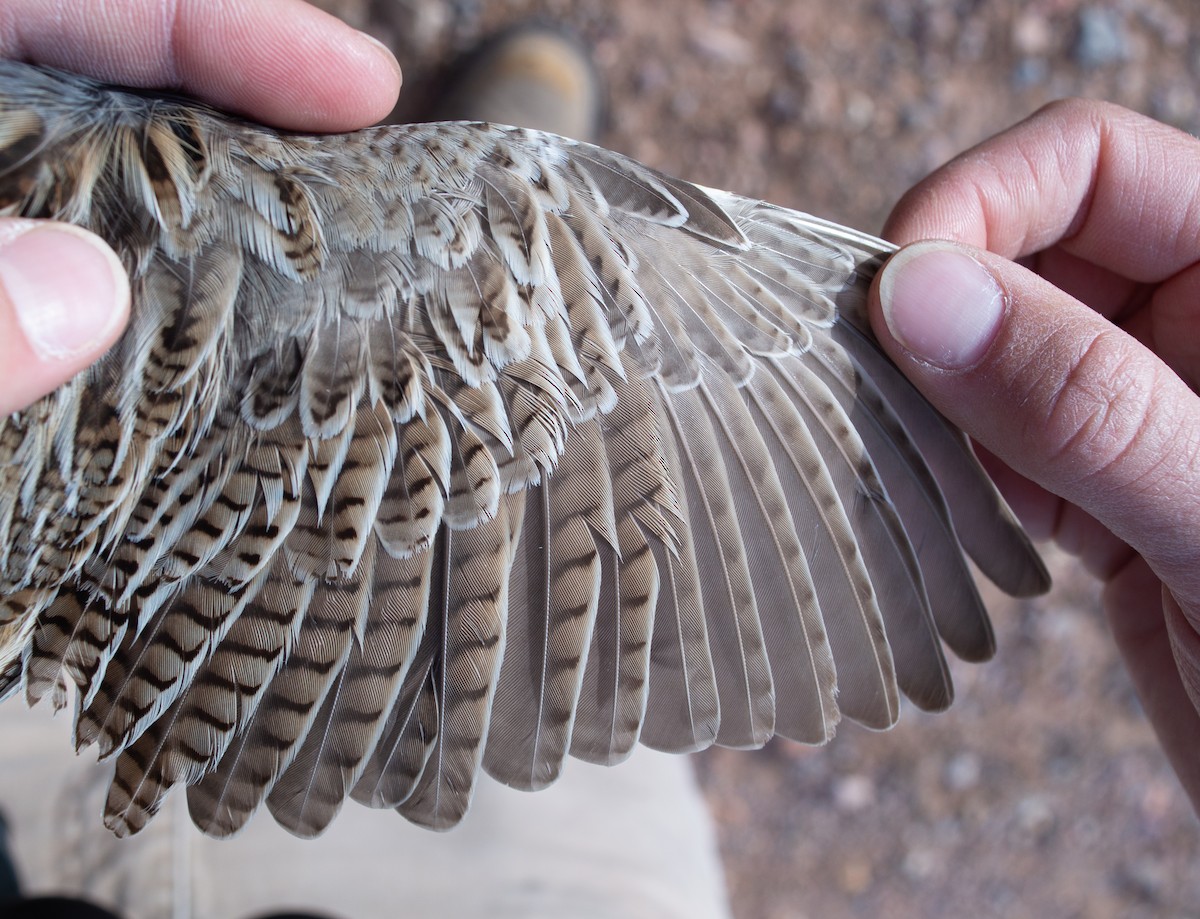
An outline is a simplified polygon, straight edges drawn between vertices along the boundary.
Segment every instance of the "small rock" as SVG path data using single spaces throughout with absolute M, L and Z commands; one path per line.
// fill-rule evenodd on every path
M 655 58 L 647 58 L 639 63 L 633 73 L 633 81 L 635 89 L 639 92 L 651 93 L 664 91 L 672 86 L 672 76 L 670 72 L 661 61 Z
M 680 88 L 670 96 L 669 108 L 672 115 L 682 120 L 689 120 L 699 112 L 701 105 L 700 100 L 694 92 L 686 88 Z
M 1053 735 L 1045 747 L 1044 753 L 1045 771 L 1047 775 L 1061 781 L 1070 781 L 1078 772 L 1083 755 L 1074 740 L 1068 732 L 1064 731 Z
M 965 22 L 960 19 L 955 41 L 955 52 L 962 62 L 976 62 L 981 60 L 991 47 L 991 36 L 987 24 L 980 18 L 968 18 Z
M 1143 786 L 1139 807 L 1142 818 L 1150 825 L 1160 824 L 1174 814 L 1178 803 L 1174 786 L 1161 779 L 1152 779 Z
M 976 786 L 980 779 L 982 768 L 980 757 L 976 754 L 971 752 L 963 752 L 955 755 L 947 762 L 943 771 L 942 780 L 947 789 L 956 792 L 966 791 Z
M 806 73 L 808 64 L 805 49 L 801 46 L 795 45 L 790 47 L 786 52 L 783 59 L 783 64 L 785 68 L 789 73 L 802 76 Z
M 1051 49 L 1053 38 L 1053 32 L 1048 21 L 1039 11 L 1024 11 L 1017 16 L 1013 23 L 1011 33 L 1014 50 L 1023 56 L 1046 55 Z
M 1080 11 L 1078 36 L 1074 51 L 1077 62 L 1086 67 L 1098 67 L 1122 61 L 1128 56 L 1128 38 L 1122 17 L 1113 10 L 1096 7 L 1088 7 Z
M 1157 38 L 1168 49 L 1186 49 L 1190 35 L 1190 21 L 1186 15 L 1191 11 L 1186 7 L 1177 10 L 1165 3 L 1149 3 L 1136 5 L 1133 10 L 1137 17 L 1154 31 Z
M 1050 66 L 1041 58 L 1021 58 L 1013 68 L 1012 84 L 1015 90 L 1029 89 L 1044 84 L 1050 76 Z
M 1130 863 L 1118 865 L 1113 874 L 1113 886 L 1119 891 L 1132 898 L 1147 904 L 1157 905 L 1163 903 L 1165 894 L 1170 883 L 1169 873 L 1160 860 L 1150 857 L 1143 857 Z
M 1086 815 L 1077 819 L 1071 827 L 1070 832 L 1073 843 L 1080 851 L 1086 851 L 1095 847 L 1102 841 L 1103 833 L 1101 826 L 1094 816 Z
M 1053 833 L 1057 822 L 1056 817 L 1049 803 L 1044 796 L 1034 794 L 1023 798 L 1018 804 L 1016 810 L 1016 823 L 1023 832 L 1038 841 L 1043 841 L 1049 838 Z
M 830 125 L 838 122 L 838 111 L 841 101 L 841 96 L 836 79 L 823 75 L 810 77 L 804 114 L 808 122 L 815 125 Z
M 908 879 L 917 882 L 929 879 L 936 873 L 943 860 L 934 849 L 927 847 L 913 847 L 907 851 L 902 863 L 901 870 Z
M 788 85 L 781 85 L 773 88 L 768 94 L 766 100 L 766 113 L 771 124 L 786 124 L 797 120 L 803 109 L 803 99 L 801 94 L 795 87 Z
M 845 893 L 851 895 L 860 894 L 870 886 L 872 879 L 872 868 L 870 862 L 864 859 L 852 858 L 843 862 L 838 866 L 837 877 L 840 889 Z
M 737 143 L 740 156 L 749 161 L 756 162 L 767 154 L 769 143 L 769 137 L 766 127 L 758 119 L 750 119 L 740 127 L 737 136 Z
M 923 102 L 911 102 L 903 105 L 900 110 L 898 122 L 902 130 L 917 133 L 928 133 L 931 125 L 935 122 L 935 110 L 930 104 Z
M 848 95 L 845 108 L 845 117 L 848 124 L 853 130 L 864 130 L 871 124 L 875 116 L 875 105 L 871 97 L 862 91 L 852 90 Z
M 1196 114 L 1197 102 L 1195 93 L 1190 86 L 1180 83 L 1176 83 L 1154 90 L 1151 101 L 1152 113 L 1156 118 L 1177 126 L 1185 126 L 1191 123 Z
M 692 49 L 702 56 L 717 63 L 733 65 L 745 64 L 754 58 L 754 46 L 746 39 L 732 30 L 708 24 L 697 24 L 688 31 L 689 43 Z
M 863 775 L 850 775 L 838 779 L 834 784 L 833 793 L 835 805 L 841 810 L 847 812 L 858 812 L 873 804 L 876 799 L 875 787 L 871 778 Z

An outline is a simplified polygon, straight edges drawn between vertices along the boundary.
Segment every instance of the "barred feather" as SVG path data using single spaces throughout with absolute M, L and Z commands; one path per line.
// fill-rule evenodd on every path
M 481 770 L 520 788 L 543 788 L 563 771 L 567 755 L 615 764 L 639 743 L 674 751 L 763 744 L 773 733 L 822 744 L 844 716 L 881 728 L 896 721 L 901 693 L 931 710 L 953 698 L 942 643 L 969 660 L 990 656 L 994 640 L 965 556 L 1013 594 L 1046 589 L 1046 570 L 961 436 L 927 405 L 882 355 L 866 324 L 865 292 L 889 245 L 816 218 L 672 179 L 611 152 L 536 132 L 484 125 L 385 127 L 333 138 L 286 135 L 228 118 L 187 100 L 123 92 L 71 75 L 0 61 L 0 214 L 73 221 L 109 240 L 133 278 L 133 320 L 111 353 L 56 392 L 0 422 L 0 694 L 64 702 L 63 681 L 74 687 L 76 744 L 94 743 L 116 763 L 104 819 L 118 834 L 138 831 L 176 785 L 186 786 L 192 820 L 212 835 L 235 833 L 265 803 L 276 820 L 303 837 L 322 832 L 348 797 L 438 829 L 462 819 Z

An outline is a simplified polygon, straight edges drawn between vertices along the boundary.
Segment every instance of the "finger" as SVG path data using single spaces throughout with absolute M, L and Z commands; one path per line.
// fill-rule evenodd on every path
M 1123 323 L 1129 331 L 1164 359 L 1194 391 L 1200 388 L 1200 335 L 1196 334 L 1200 326 L 1200 263 L 1165 281 L 1154 290 L 1147 309 L 1138 310 Z
M 1089 100 L 1068 100 L 1046 106 L 1024 122 L 966 152 L 912 189 L 894 209 L 883 235 L 901 244 L 925 238 L 948 238 L 1014 258 L 1043 250 L 1061 240 L 1066 252 L 1134 282 L 1155 282 L 1169 277 L 1200 258 L 1200 140 L 1115 105 Z
M 1164 591 L 1164 615 L 1175 664 L 1180 674 L 1182 683 L 1195 709 L 1200 713 L 1200 614 L 1200 602 L 1187 603 L 1189 608 L 1185 610 L 1184 605 L 1168 591 Z M 1193 732 L 1192 737 L 1200 736 Z
M 0 417 L 20 409 L 59 386 L 100 356 L 115 340 L 127 320 L 130 294 L 125 274 L 115 254 L 96 237 L 79 228 L 42 221 L 0 219 L 0 388 Z
M 1200 425 L 1200 399 L 1153 353 L 1085 306 L 1031 272 L 993 254 L 930 241 L 905 248 L 886 265 L 872 290 L 874 325 L 887 352 L 938 408 L 1012 468 L 1082 509 L 1143 555 L 1163 580 L 1187 596 L 1200 596 Z
M 397 62 L 381 44 L 300 0 L 179 0 L 173 4 L 152 0 L 127 0 L 111 3 L 80 3 L 76 0 L 10 0 L 0 6 L 0 56 L 21 58 L 133 86 L 180 89 L 217 106 L 290 130 L 347 131 L 373 123 L 387 114 L 394 104 L 401 80 Z
M 1060 548 L 1079 559 L 1087 571 L 1104 582 L 1129 562 L 1133 550 L 1090 514 L 1017 472 L 976 444 L 976 449 L 985 468 L 1031 537 L 1036 540 L 1054 540 Z
M 1195 654 L 1197 638 L 1194 628 L 1187 625 L 1173 596 L 1163 589 L 1144 561 L 1138 558 L 1116 576 L 1105 588 L 1104 603 L 1115 640 L 1128 669 L 1141 702 L 1166 754 L 1196 809 L 1200 812 L 1200 762 L 1195 745 L 1200 733 L 1199 699 L 1194 691 L 1189 694 L 1187 667 L 1195 668 L 1198 658 L 1180 660 L 1180 653 L 1173 640 L 1173 634 L 1181 624 L 1190 636 L 1191 648 Z
M 1056 287 L 1089 306 L 1107 318 L 1118 323 L 1124 321 L 1139 307 L 1144 305 L 1150 286 L 1126 278 L 1102 265 L 1091 262 L 1056 245 L 1020 262 Z
M 981 445 L 973 443 L 973 447 L 986 472 L 1003 494 L 1010 507 L 1016 514 L 1031 537 L 1036 541 L 1053 539 L 1063 510 L 1063 500 L 1011 468 Z

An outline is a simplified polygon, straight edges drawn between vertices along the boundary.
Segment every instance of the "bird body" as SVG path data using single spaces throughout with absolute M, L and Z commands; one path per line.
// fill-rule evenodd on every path
M 106 356 L 51 395 L 0 422 L 0 692 L 64 703 L 73 686 L 76 742 L 116 761 L 105 821 L 120 834 L 140 829 L 173 785 L 187 785 L 193 820 L 213 835 L 234 833 L 262 803 L 293 833 L 318 834 L 348 796 L 440 829 L 461 819 L 480 770 L 519 788 L 540 789 L 558 776 L 567 755 L 615 764 L 639 742 L 666 750 L 759 746 L 774 734 L 821 744 L 843 715 L 878 729 L 895 723 L 902 693 L 927 710 L 946 707 L 953 696 L 941 642 L 972 661 L 992 655 L 992 633 L 962 549 L 1007 592 L 1027 595 L 1047 588 L 1046 570 L 962 437 L 916 393 L 878 349 L 866 322 L 865 291 L 889 244 L 807 215 L 676 180 L 609 151 L 546 134 L 484 124 L 392 125 L 339 136 L 287 135 L 231 118 L 188 100 L 106 87 L 80 76 L 0 62 L 0 214 L 71 221 L 112 244 L 132 278 L 131 326 Z

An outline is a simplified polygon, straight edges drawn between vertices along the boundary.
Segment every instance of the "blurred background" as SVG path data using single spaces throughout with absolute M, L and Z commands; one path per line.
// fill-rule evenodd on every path
M 1115 101 L 1195 134 L 1200 128 L 1200 6 L 1193 0 L 1056 0 L 1009 4 L 972 0 L 490 0 L 322 0 L 319 4 L 394 47 L 406 72 L 400 118 L 419 109 L 453 59 L 497 28 L 531 18 L 561 22 L 589 45 L 609 90 L 608 122 L 600 142 L 677 176 L 781 203 L 877 233 L 892 204 L 909 186 L 953 155 L 1061 96 L 1086 95 Z M 1109 640 L 1095 585 L 1065 557 L 1050 554 L 1056 588 L 1044 601 L 1017 604 L 989 593 L 1000 647 L 996 660 L 984 666 L 955 666 L 958 700 L 950 713 L 932 717 L 908 708 L 896 730 L 879 736 L 846 724 L 832 745 L 815 751 L 782 741 L 754 753 L 713 750 L 694 759 L 717 822 L 737 919 L 876 916 L 1200 916 L 1200 825 L 1158 749 Z

